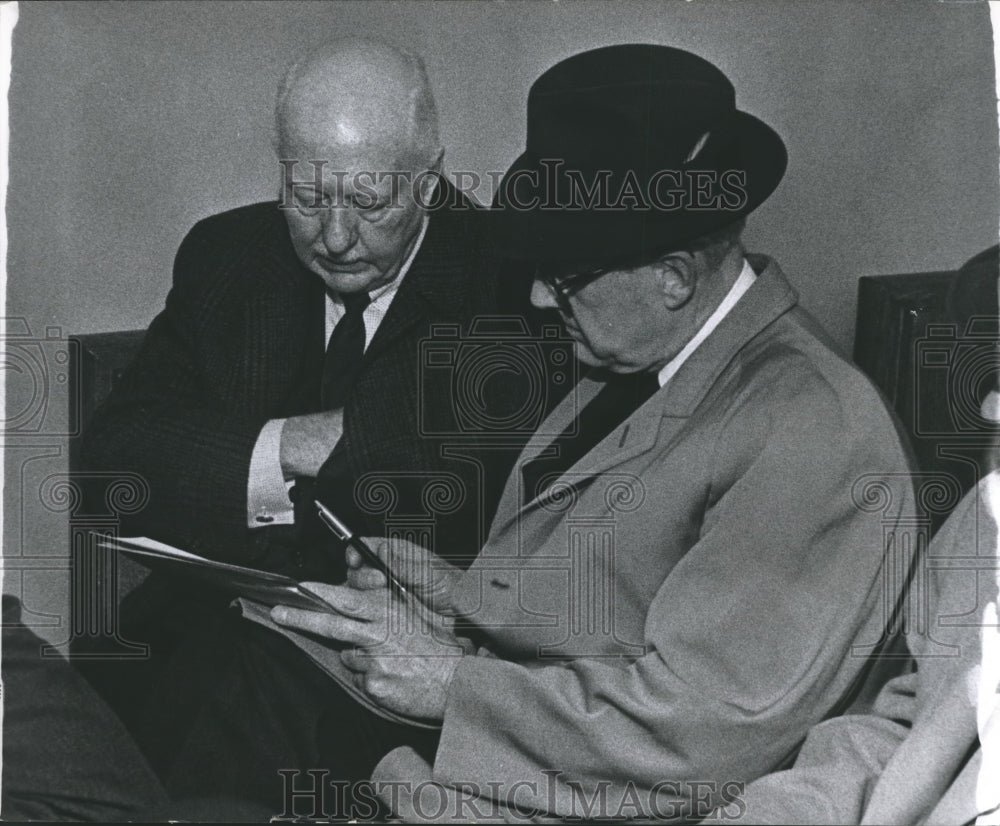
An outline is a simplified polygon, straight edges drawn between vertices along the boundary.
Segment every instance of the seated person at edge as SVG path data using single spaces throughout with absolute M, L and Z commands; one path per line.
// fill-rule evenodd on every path
M 435 551 L 464 567 L 481 545 L 509 470 L 529 434 L 503 430 L 509 416 L 535 404 L 539 418 L 571 382 L 566 377 L 550 396 L 512 360 L 490 375 L 481 395 L 451 393 L 455 369 L 425 376 L 421 344 L 435 339 L 438 325 L 449 325 L 443 346 L 454 350 L 475 331 L 477 320 L 505 314 L 514 320 L 490 339 L 523 344 L 526 332 L 536 329 L 537 313 L 529 304 L 530 273 L 501 272 L 484 225 L 485 214 L 440 175 L 443 157 L 434 98 L 420 58 L 376 41 L 348 40 L 322 45 L 293 64 L 280 88 L 276 111 L 279 201 L 244 206 L 200 221 L 186 236 L 175 259 L 173 288 L 132 363 L 85 433 L 83 460 L 88 470 L 139 474 L 149 486 L 148 505 L 122 523 L 122 534 L 151 536 L 204 556 L 329 582 L 344 580 L 343 548 L 317 519 L 313 497 L 321 498 L 359 534 L 384 534 L 386 520 L 414 515 L 433 519 L 429 542 Z M 185 635 L 202 627 L 204 606 L 227 603 L 230 597 L 154 575 L 124 600 L 120 627 L 126 640 L 152 643 L 152 664 L 98 662 L 84 667 L 130 724 L 136 721 L 148 675 Z M 463 403 L 478 415 L 471 430 L 460 421 Z M 393 488 L 393 511 L 386 511 L 385 486 Z M 445 489 L 444 502 L 427 492 L 433 484 Z M 383 487 L 367 493 L 363 483 L 373 479 Z
M 410 591 L 400 599 L 350 550 L 348 585 L 315 585 L 337 614 L 274 607 L 270 615 L 279 625 L 328 639 L 358 687 L 379 707 L 441 726 L 432 738 L 403 733 L 392 751 L 356 736 L 365 711 L 330 678 L 293 682 L 268 660 L 247 622 L 240 656 L 214 696 L 200 697 L 199 732 L 177 755 L 167 789 L 222 788 L 282 807 L 281 769 L 316 769 L 344 779 L 344 763 L 382 760 L 373 773 L 389 809 L 403 809 L 401 782 L 428 780 L 471 793 L 488 813 L 567 817 L 600 792 L 611 817 L 689 815 L 693 783 L 714 783 L 708 805 L 725 798 L 727 781 L 747 782 L 790 761 L 812 725 L 843 709 L 865 675 L 866 658 L 849 656 L 852 645 L 875 645 L 900 593 L 883 576 L 886 532 L 907 526 L 915 511 L 904 446 L 876 389 L 830 342 L 772 259 L 743 250 L 743 219 L 775 191 L 787 165 L 784 143 L 769 126 L 736 108 L 734 86 L 714 65 L 680 48 L 627 44 L 584 52 L 556 64 L 534 83 L 528 97 L 527 149 L 509 170 L 491 216 L 502 253 L 536 268 L 531 297 L 536 307 L 558 312 L 589 374 L 537 429 L 509 478 L 484 547 L 465 571 L 418 544 L 371 539 Z M 282 719 L 316 690 L 330 703 L 325 726 L 298 753 Z M 890 504 L 873 514 L 862 491 L 868 481 L 894 488 Z M 407 624 L 395 612 L 412 610 L 417 597 L 426 603 Z
M 1000 622 L 998 618 L 998 518 L 1000 514 L 1000 458 L 995 432 L 979 486 L 968 492 L 932 540 L 924 573 L 914 579 L 908 598 L 920 612 L 927 611 L 922 623 L 909 628 L 905 638 L 913 666 L 883 687 L 870 714 L 841 716 L 813 727 L 792 769 L 763 777 L 746 788 L 741 823 L 1000 824 Z M 950 314 L 962 331 L 974 315 L 997 332 L 998 246 L 971 259 L 960 271 L 949 296 Z M 994 373 L 994 389 L 982 399 L 981 419 L 1000 424 L 1000 373 Z

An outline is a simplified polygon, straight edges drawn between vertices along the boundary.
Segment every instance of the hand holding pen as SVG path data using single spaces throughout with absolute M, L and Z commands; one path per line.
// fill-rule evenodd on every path
M 384 576 L 387 587 L 401 599 L 406 600 L 408 595 L 405 586 L 400 582 L 387 565 L 369 545 L 363 539 L 359 537 L 341 520 L 328 508 L 320 502 L 316 501 L 319 518 L 338 538 L 344 542 L 349 552 L 352 552 L 365 563 L 378 571 Z M 348 558 L 350 566 L 350 554 Z
M 317 501 L 317 508 L 320 518 L 334 534 L 347 545 L 348 585 L 360 591 L 387 587 L 400 599 L 424 604 L 440 614 L 454 614 L 451 594 L 454 583 L 462 575 L 462 571 L 421 546 L 401 539 L 370 538 L 366 540 L 359 537 L 327 507 Z

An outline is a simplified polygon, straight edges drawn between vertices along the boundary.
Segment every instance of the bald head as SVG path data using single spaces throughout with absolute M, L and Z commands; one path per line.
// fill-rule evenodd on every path
M 315 158 L 328 158 L 348 155 L 375 158 L 398 169 L 431 168 L 440 154 L 436 106 L 423 63 L 418 56 L 376 41 L 350 39 L 326 44 L 307 54 L 290 68 L 279 89 L 276 113 L 278 148 L 283 157 L 289 157 L 289 149 L 310 151 Z
M 292 65 L 279 90 L 276 119 L 281 178 L 279 206 L 283 209 L 293 247 L 302 264 L 322 279 L 329 290 L 343 294 L 371 291 L 394 280 L 417 244 L 428 219 L 426 209 L 438 187 L 442 151 L 439 147 L 436 110 L 424 66 L 418 57 L 382 43 L 360 40 L 344 40 L 323 45 Z

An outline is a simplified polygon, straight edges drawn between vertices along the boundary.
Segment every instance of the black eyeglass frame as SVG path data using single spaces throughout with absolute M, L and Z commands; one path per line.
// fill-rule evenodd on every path
M 640 259 L 618 262 L 614 264 L 584 270 L 580 272 L 572 272 L 562 275 L 545 273 L 541 265 L 536 266 L 535 277 L 550 289 L 561 309 L 566 315 L 572 315 L 572 309 L 568 300 L 587 286 L 610 272 L 634 269 L 658 260 L 663 253 L 656 255 L 647 255 Z
M 613 267 L 602 267 L 583 272 L 564 275 L 556 275 L 543 272 L 541 267 L 537 267 L 535 275 L 536 279 L 547 285 L 557 297 L 567 301 L 571 297 L 587 286 L 614 269 Z

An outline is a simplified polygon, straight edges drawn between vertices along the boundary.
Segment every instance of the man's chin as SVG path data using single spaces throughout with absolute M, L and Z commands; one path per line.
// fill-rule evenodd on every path
M 329 290 L 338 293 L 352 293 L 375 290 L 389 280 L 381 273 L 369 267 L 355 271 L 350 269 L 339 270 L 335 268 L 329 268 L 318 265 L 314 265 L 312 269 L 323 281 Z
M 582 342 L 570 331 L 570 337 L 574 339 L 574 354 L 576 359 L 582 364 L 588 367 L 594 368 L 613 369 L 613 360 L 607 358 L 603 358 L 592 351 L 587 345 Z
M 585 345 L 578 341 L 574 341 L 574 352 L 576 360 L 591 370 L 588 375 L 601 381 L 611 377 L 635 373 L 646 368 L 630 363 L 623 363 L 611 356 L 603 358 L 594 353 Z

